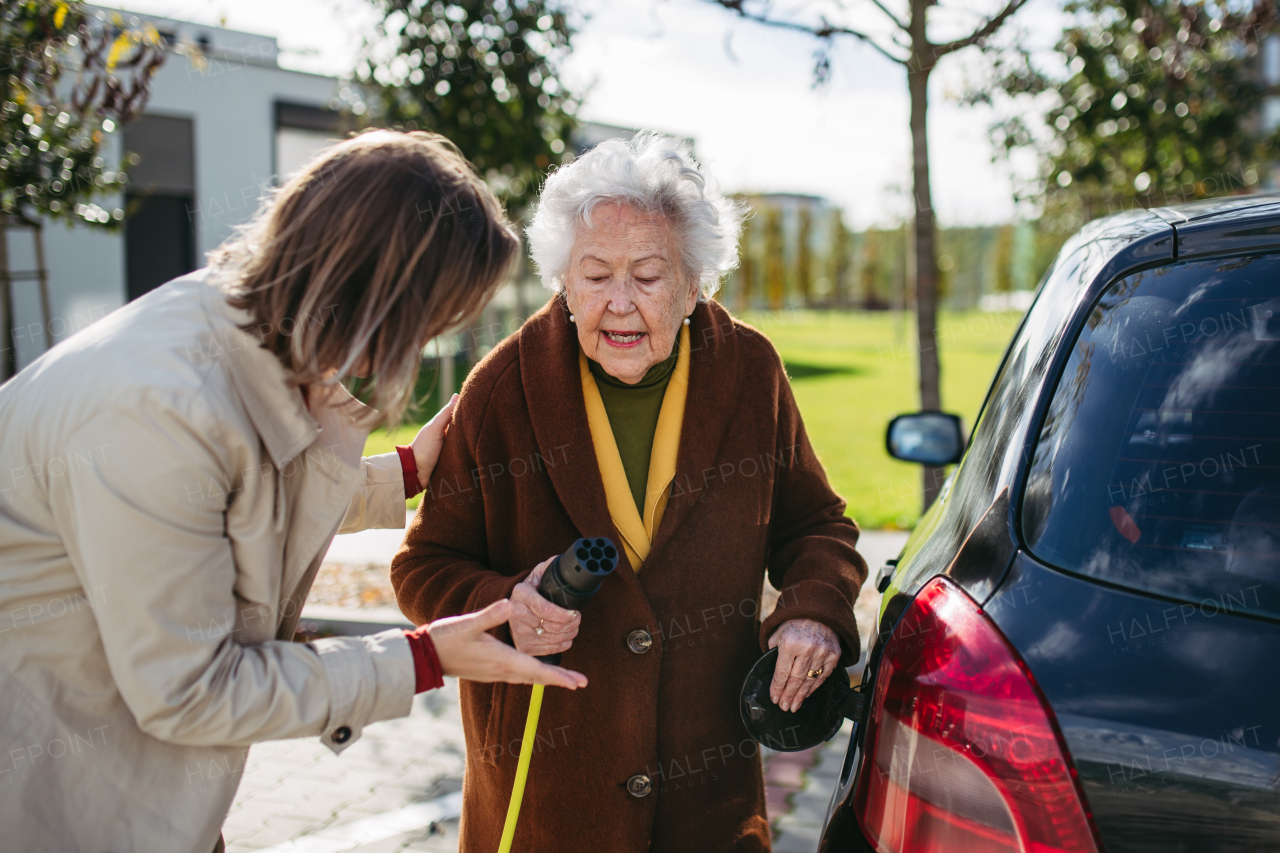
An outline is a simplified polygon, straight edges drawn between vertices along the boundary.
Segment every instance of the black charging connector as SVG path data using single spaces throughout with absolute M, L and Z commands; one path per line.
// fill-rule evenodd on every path
M 578 610 L 597 593 L 605 577 L 613 572 L 618 562 L 618 551 L 610 539 L 604 537 L 580 538 L 563 554 L 556 558 L 544 571 L 537 590 L 544 598 L 565 609 Z M 560 652 L 548 655 L 539 656 L 539 660 L 557 666 L 562 658 Z

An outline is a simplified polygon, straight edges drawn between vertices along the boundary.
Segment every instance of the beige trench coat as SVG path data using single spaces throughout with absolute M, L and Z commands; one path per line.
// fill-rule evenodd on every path
M 401 632 L 293 644 L 300 609 L 333 534 L 372 527 L 393 528 L 405 525 L 403 481 L 397 454 L 361 459 L 367 430 L 329 406 L 309 412 L 278 360 L 236 327 L 248 317 L 232 309 L 202 271 L 171 282 L 65 341 L 0 388 L 0 848 L 16 851 L 54 850 L 87 853 L 211 853 L 233 798 L 250 743 L 315 735 L 337 753 L 354 742 L 366 724 L 409 714 L 415 683 L 411 651 Z

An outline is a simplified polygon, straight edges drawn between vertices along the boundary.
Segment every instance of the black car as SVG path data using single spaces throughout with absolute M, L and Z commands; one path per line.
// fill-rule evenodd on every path
M 1119 214 L 1090 224 L 1065 244 L 1005 355 L 964 453 L 957 420 L 933 412 L 895 419 L 889 434 L 891 453 L 914 462 L 960 463 L 894 565 L 882 569 L 879 631 L 863 677 L 864 708 L 839 710 L 858 719 L 828 813 L 820 851 L 997 853 L 1280 850 L 1280 197 L 1249 196 Z

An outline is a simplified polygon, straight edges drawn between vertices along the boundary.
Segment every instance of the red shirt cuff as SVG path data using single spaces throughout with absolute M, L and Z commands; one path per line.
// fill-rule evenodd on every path
M 413 655 L 415 670 L 415 694 L 444 686 L 442 668 L 432 640 L 428 632 L 428 626 L 424 625 L 412 631 L 404 631 Z
M 411 447 L 403 446 L 395 446 L 401 461 L 405 494 L 406 500 L 412 498 L 423 491 L 419 480 L 415 457 Z

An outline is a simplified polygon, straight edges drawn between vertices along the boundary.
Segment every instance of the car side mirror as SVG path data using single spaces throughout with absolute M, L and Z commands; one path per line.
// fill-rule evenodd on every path
M 965 449 L 965 441 L 960 418 L 956 415 L 939 412 L 922 412 L 897 416 L 889 424 L 886 435 L 886 446 L 890 455 L 900 460 L 934 466 L 948 465 L 959 461 Z

